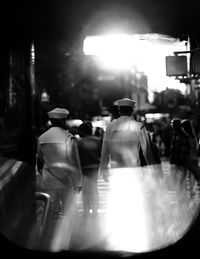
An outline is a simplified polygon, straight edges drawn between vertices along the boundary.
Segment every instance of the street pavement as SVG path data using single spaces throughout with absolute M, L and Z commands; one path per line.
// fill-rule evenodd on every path
M 158 172 L 156 174 L 154 168 L 141 168 L 117 170 L 111 172 L 109 182 L 105 182 L 101 176 L 98 179 L 99 205 L 98 213 L 95 217 L 92 213 L 85 217 L 83 210 L 81 193 L 76 196 L 73 218 L 72 222 L 68 222 L 67 216 L 61 216 L 57 221 L 57 230 L 53 240 L 49 249 L 51 251 L 68 250 L 85 251 L 89 250 L 102 251 L 124 251 L 133 253 L 138 252 L 146 252 L 164 248 L 182 238 L 189 229 L 197 217 L 200 205 L 200 197 L 199 186 L 194 178 L 189 172 L 183 172 L 180 170 L 176 170 L 170 165 L 168 161 L 163 159 L 162 166 L 163 176 L 161 177 Z

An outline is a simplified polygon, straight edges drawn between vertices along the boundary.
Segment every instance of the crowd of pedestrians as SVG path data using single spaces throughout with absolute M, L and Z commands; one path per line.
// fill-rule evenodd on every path
M 97 213 L 98 205 L 98 199 L 97 180 L 101 175 L 105 181 L 108 181 L 109 168 L 130 167 L 143 166 L 161 164 L 161 151 L 155 141 L 154 133 L 147 130 L 140 116 L 133 116 L 136 103 L 133 99 L 124 98 L 115 102 L 118 107 L 118 112 L 119 116 L 113 119 L 107 126 L 105 131 L 101 128 L 94 130 L 91 121 L 84 121 L 78 128 L 78 138 L 67 130 L 66 123 L 69 111 L 65 109 L 57 108 L 48 113 L 51 126 L 38 138 L 37 159 L 38 170 L 42 176 L 42 180 L 41 185 L 43 190 L 50 194 L 55 204 L 55 211 L 57 211 L 57 204 L 65 204 L 66 192 L 73 189 L 79 192 L 82 190 L 83 198 L 83 209 L 86 214 Z M 172 136 L 170 143 L 169 154 L 169 160 L 170 164 L 190 170 L 196 179 L 200 180 L 199 155 L 199 142 L 191 121 L 187 119 L 172 118 L 171 122 Z
M 83 208 L 85 215 L 91 214 L 96 215 L 98 208 L 98 196 L 97 181 L 99 176 L 102 176 L 105 181 L 108 181 L 109 173 L 109 168 L 124 167 L 134 167 L 160 163 L 160 159 L 158 151 L 155 144 L 151 139 L 151 135 L 146 129 L 143 123 L 133 118 L 133 114 L 136 102 L 127 98 L 125 98 L 117 101 L 119 113 L 119 117 L 111 121 L 104 133 L 103 129 L 93 130 L 92 123 L 88 121 L 83 122 L 78 128 L 76 137 L 66 129 L 66 122 L 69 112 L 67 109 L 57 108 L 48 112 L 48 114 L 51 125 L 45 132 L 38 137 L 37 146 L 37 167 L 41 177 L 41 189 L 49 194 L 52 199 L 54 213 L 62 214 L 65 209 L 68 198 L 72 199 L 74 191 L 79 192 L 82 190 L 83 202 Z
M 162 173 L 161 158 L 161 153 L 155 141 L 154 132 L 150 132 L 146 127 L 140 116 L 135 117 L 134 113 L 136 102 L 127 98 L 116 101 L 119 115 L 117 118 L 113 118 L 104 131 L 102 128 L 95 132 L 91 121 L 84 121 L 78 128 L 76 136 L 69 132 L 66 126 L 66 121 L 69 113 L 68 109 L 58 108 L 48 112 L 48 114 L 51 125 L 44 133 L 39 136 L 37 143 L 37 168 L 41 176 L 41 190 L 51 195 L 53 212 L 56 215 L 61 215 L 68 209 L 73 198 L 77 193 L 81 192 L 84 215 L 89 216 L 89 215 L 98 216 L 98 187 L 97 185 L 98 177 L 102 177 L 108 183 L 110 169 L 117 168 L 151 166 L 158 165 L 152 168 L 154 168 Z M 199 142 L 192 125 L 191 121 L 187 119 L 182 120 L 174 117 L 171 121 L 172 136 L 169 147 L 169 163 L 178 169 L 185 171 L 185 177 L 188 169 L 192 173 L 197 181 L 200 181 L 199 155 Z

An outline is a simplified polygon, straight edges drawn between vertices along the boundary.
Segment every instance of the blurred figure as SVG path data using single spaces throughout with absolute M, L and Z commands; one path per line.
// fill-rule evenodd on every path
M 37 153 L 39 161 L 38 163 L 42 168 L 42 172 L 41 189 L 50 195 L 52 199 L 53 211 L 54 215 L 62 214 L 67 207 L 70 203 L 75 193 L 80 191 L 82 187 L 82 178 L 81 169 L 77 145 L 76 140 L 71 133 L 65 130 L 66 128 L 66 121 L 69 111 L 65 109 L 56 108 L 48 113 L 49 119 L 52 125 L 49 129 L 38 138 L 37 149 Z
M 169 158 L 170 158 L 171 169 L 174 173 L 174 177 L 180 181 L 183 184 L 185 180 L 187 175 L 187 169 L 186 165 L 187 165 L 189 160 L 190 146 L 189 139 L 187 135 L 183 132 L 181 125 L 181 121 L 179 118 L 175 118 L 171 121 L 172 133 L 172 139 L 170 149 L 170 154 Z M 176 177 L 175 176 L 178 176 L 178 178 Z
M 145 122 L 145 117 L 142 116 L 136 113 L 134 112 L 136 111 L 133 111 L 132 116 L 136 121 L 143 123 Z
M 95 130 L 94 135 L 98 137 L 102 138 L 104 134 L 104 132 L 103 128 L 99 127 L 98 126 Z
M 183 132 L 181 125 L 181 121 L 179 118 L 175 118 L 171 121 L 171 125 L 173 132 L 173 133 L 170 150 L 170 164 L 173 164 L 181 166 L 186 166 L 186 164 L 188 160 L 189 151 L 190 147 L 189 140 L 188 136 Z
M 161 163 L 161 159 L 159 150 L 156 144 L 154 136 L 154 132 L 147 131 L 152 154 L 153 157 L 155 162 L 154 167 L 154 174 L 161 177 L 163 176 L 163 172 Z M 147 163 L 145 159 L 141 147 L 139 151 L 140 155 L 140 160 L 141 166 L 147 166 Z
M 99 127 L 98 126 L 95 130 L 94 135 L 99 138 L 99 139 L 101 143 L 101 146 L 103 141 L 104 132 L 103 128 Z
M 165 151 L 164 156 L 167 158 L 169 158 L 170 152 L 170 148 L 172 137 L 172 128 L 170 124 L 171 123 L 169 118 L 163 118 L 162 121 L 163 126 L 162 135 L 162 140 L 164 144 L 165 148 Z
M 198 180 L 200 180 L 200 169 L 198 165 L 199 160 L 198 155 L 198 151 L 199 145 L 197 137 L 195 133 L 194 128 L 191 121 L 187 119 L 185 119 L 181 122 L 181 126 L 184 133 L 188 136 L 189 140 L 189 146 L 190 144 L 189 152 L 188 154 L 189 158 L 187 161 L 187 168 L 193 173 L 194 177 Z
M 160 153 L 155 141 L 154 134 L 153 132 L 149 132 L 150 143 L 153 156 L 154 156 L 155 163 L 157 164 L 161 164 L 161 162 Z
M 91 127 L 92 129 L 93 127 L 92 122 L 90 121 L 84 121 L 84 123 L 85 123 Z M 80 126 L 80 125 L 79 124 L 79 126 Z
M 125 98 L 117 101 L 120 117 L 111 121 L 108 125 L 106 129 L 104 134 L 102 150 L 101 154 L 100 171 L 105 181 L 108 181 L 108 171 L 109 167 L 113 168 L 128 167 L 134 167 L 141 166 L 139 151 L 141 146 L 142 153 L 147 164 L 154 164 L 154 161 L 151 150 L 148 133 L 143 123 L 137 121 L 132 118 L 132 114 L 136 103 L 135 101 L 127 98 Z
M 163 172 L 162 168 L 161 159 L 160 152 L 156 144 L 154 136 L 154 132 L 148 132 L 150 140 L 149 139 L 150 143 L 151 149 L 153 157 L 154 157 L 155 163 L 154 167 L 155 171 L 155 174 L 161 177 L 163 177 Z
M 97 215 L 98 203 L 98 192 L 97 188 L 98 170 L 100 161 L 101 147 L 101 142 L 99 138 L 95 136 L 92 135 L 92 128 L 88 122 L 86 122 L 81 124 L 78 128 L 78 133 L 80 137 L 78 141 L 78 147 L 79 151 L 82 170 L 83 176 L 83 207 L 85 215 L 89 215 L 90 214 L 90 210 L 92 210 L 93 215 Z
M 112 106 L 111 109 L 111 120 L 119 118 L 120 115 L 119 114 L 117 101 L 115 101 Z
M 149 141 L 151 148 L 152 154 L 154 158 L 155 162 L 155 164 L 161 164 L 160 153 L 158 147 L 157 148 L 155 140 L 155 136 L 154 132 L 147 131 L 149 139 Z M 141 147 L 140 148 L 139 152 L 140 156 L 140 165 L 142 166 L 146 166 L 147 164 L 147 163 L 144 157 Z M 145 118 L 144 117 L 139 115 L 134 112 L 133 113 L 133 117 L 135 120 L 144 124 L 145 120 Z

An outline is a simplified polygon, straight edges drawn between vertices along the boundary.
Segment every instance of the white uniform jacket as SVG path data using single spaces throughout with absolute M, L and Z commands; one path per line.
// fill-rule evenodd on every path
M 104 136 L 101 155 L 100 170 L 108 169 L 109 165 L 111 168 L 126 167 L 133 167 L 140 166 L 140 159 L 139 152 L 140 146 L 147 164 L 153 164 L 154 162 L 152 155 L 151 149 L 148 136 L 147 131 L 142 123 L 136 121 L 132 118 L 128 116 L 121 116 L 121 117 L 112 121 L 107 127 Z
M 82 186 L 82 176 L 79 156 L 76 141 L 73 135 L 61 128 L 57 127 L 53 127 L 39 137 L 37 147 L 37 151 L 39 159 L 44 163 L 42 174 L 42 188 L 49 189 L 63 189 L 69 186 L 73 187 Z

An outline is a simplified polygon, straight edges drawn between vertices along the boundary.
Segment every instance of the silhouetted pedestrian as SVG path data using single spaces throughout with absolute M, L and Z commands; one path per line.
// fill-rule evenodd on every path
M 189 150 L 187 163 L 186 165 L 189 170 L 193 173 L 194 177 L 198 180 L 200 180 L 200 168 L 198 165 L 199 159 L 198 155 L 198 151 L 199 145 L 197 137 L 195 133 L 194 128 L 190 120 L 186 119 L 184 120 L 182 120 L 181 125 L 184 132 L 188 137 L 189 138 L 189 142 L 190 148 Z
M 109 172 L 108 170 L 110 165 L 112 169 L 113 168 L 128 167 L 134 167 L 141 166 L 139 150 L 141 149 L 144 157 L 147 164 L 154 164 L 154 159 L 152 155 L 148 134 L 144 124 L 133 119 L 132 116 L 136 102 L 133 100 L 126 98 L 117 101 L 120 117 L 111 121 L 108 125 L 105 131 L 103 141 L 101 156 L 100 171 L 105 181 L 108 181 Z
M 177 118 L 174 118 L 171 122 L 172 130 L 173 128 L 173 133 L 170 150 L 170 164 L 174 164 L 179 166 L 183 166 L 185 167 L 188 162 L 190 149 L 189 137 L 183 132 L 181 124 L 181 119 Z
M 80 137 L 80 139 L 78 139 L 78 145 L 79 151 L 82 170 L 83 176 L 83 206 L 85 215 L 88 215 L 91 211 L 93 215 L 97 215 L 98 203 L 98 188 L 97 190 L 98 171 L 100 162 L 101 146 L 101 142 L 99 138 L 93 135 L 92 134 L 92 127 L 86 122 L 87 123 L 82 123 L 78 128 L 78 133 Z
M 81 169 L 77 145 L 76 140 L 73 135 L 66 130 L 66 121 L 69 111 L 65 109 L 57 108 L 47 113 L 52 124 L 50 128 L 38 138 L 37 151 L 40 166 L 42 166 L 42 176 L 41 187 L 43 191 L 49 193 L 51 197 L 52 201 L 53 209 L 53 213 L 63 213 L 64 208 L 70 201 L 70 197 L 72 198 L 76 191 L 80 191 L 82 187 L 82 178 Z

